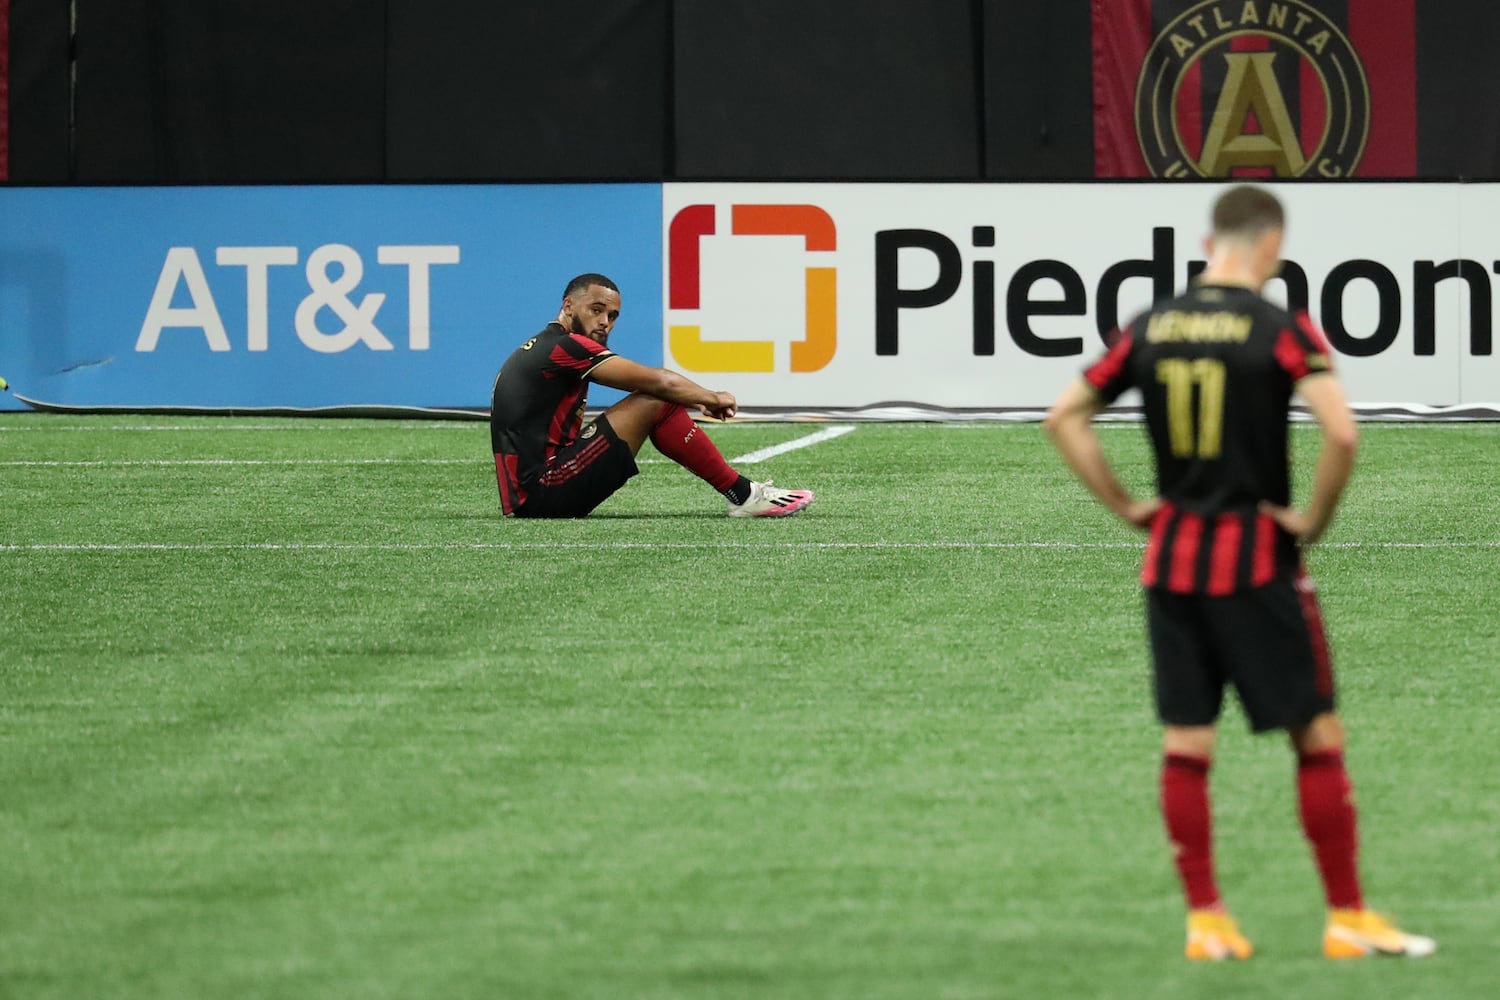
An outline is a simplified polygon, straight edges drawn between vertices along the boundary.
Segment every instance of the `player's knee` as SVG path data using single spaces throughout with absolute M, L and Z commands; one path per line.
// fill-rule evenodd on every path
M 1180 726 L 1170 725 L 1165 728 L 1163 742 L 1164 753 L 1187 755 L 1211 760 L 1214 751 L 1216 729 L 1212 726 Z
M 660 426 L 670 420 L 685 409 L 679 404 L 655 400 L 659 406 L 655 421 L 655 426 Z
M 1289 734 L 1294 749 L 1300 754 L 1342 751 L 1345 743 L 1345 735 L 1341 722 L 1334 712 L 1325 712 L 1318 715 L 1306 725 L 1292 728 Z

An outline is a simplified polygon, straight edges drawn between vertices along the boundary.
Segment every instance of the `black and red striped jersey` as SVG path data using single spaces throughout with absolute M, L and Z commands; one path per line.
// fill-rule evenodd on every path
M 570 332 L 553 322 L 514 351 L 500 369 L 493 386 L 490 425 L 502 510 L 512 514 L 526 499 L 526 485 L 542 475 L 554 461 L 559 451 L 572 443 L 579 434 L 587 397 L 588 377 L 599 364 L 615 355 L 593 339 Z
M 1143 584 L 1180 593 L 1228 594 L 1263 585 L 1285 572 L 1295 572 L 1299 559 L 1294 538 L 1256 509 L 1262 501 L 1284 506 L 1290 503 L 1288 416 L 1294 385 L 1304 377 L 1332 371 L 1327 339 L 1304 311 L 1292 315 L 1244 287 L 1200 283 L 1179 298 L 1158 303 L 1123 329 L 1104 357 L 1086 369 L 1084 377 L 1107 404 L 1131 387 L 1141 391 L 1146 425 L 1155 453 L 1158 493 L 1165 505 L 1151 526 L 1141 574 Z

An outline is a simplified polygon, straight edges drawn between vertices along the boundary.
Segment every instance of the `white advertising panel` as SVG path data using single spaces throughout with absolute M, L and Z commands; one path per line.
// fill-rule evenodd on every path
M 1039 409 L 1104 346 L 1102 334 L 1162 296 L 1181 291 L 1202 261 L 1210 207 L 1219 185 L 1092 184 L 668 184 L 663 197 L 664 362 L 716 388 L 733 391 L 747 408 L 862 407 L 905 404 L 954 409 Z M 1445 407 L 1500 403 L 1500 365 L 1492 351 L 1500 275 L 1500 185 L 1345 184 L 1276 186 L 1288 210 L 1284 276 L 1267 287 L 1269 298 L 1307 308 L 1328 333 L 1350 396 L 1356 403 Z

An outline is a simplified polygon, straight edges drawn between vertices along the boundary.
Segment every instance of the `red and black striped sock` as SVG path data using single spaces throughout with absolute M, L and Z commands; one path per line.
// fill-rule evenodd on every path
M 1298 764 L 1299 811 L 1304 832 L 1311 845 L 1324 886 L 1328 907 L 1344 909 L 1362 909 L 1363 903 L 1357 868 L 1357 814 L 1341 751 L 1324 751 L 1300 755 Z
M 662 454 L 695 474 L 718 491 L 727 495 L 744 478 L 726 462 L 719 450 L 705 433 L 701 431 L 682 406 L 675 404 L 663 404 L 661 415 L 650 434 L 650 440 Z M 745 494 L 749 495 L 747 479 Z
M 1212 822 L 1208 786 L 1209 759 L 1180 753 L 1166 753 L 1161 772 L 1161 807 L 1169 839 L 1174 847 L 1176 865 L 1189 906 L 1193 909 L 1217 908 L 1220 904 L 1220 897 L 1214 876 L 1212 845 Z

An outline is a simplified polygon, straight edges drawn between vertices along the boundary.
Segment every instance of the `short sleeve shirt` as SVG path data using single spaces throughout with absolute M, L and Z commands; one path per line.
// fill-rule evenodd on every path
M 586 402 L 589 377 L 600 364 L 616 355 L 590 338 L 570 332 L 554 322 L 517 348 L 504 363 L 493 384 L 490 422 L 491 436 L 504 500 L 507 483 L 523 498 L 525 487 L 545 471 L 559 451 L 571 444 L 579 434 Z

